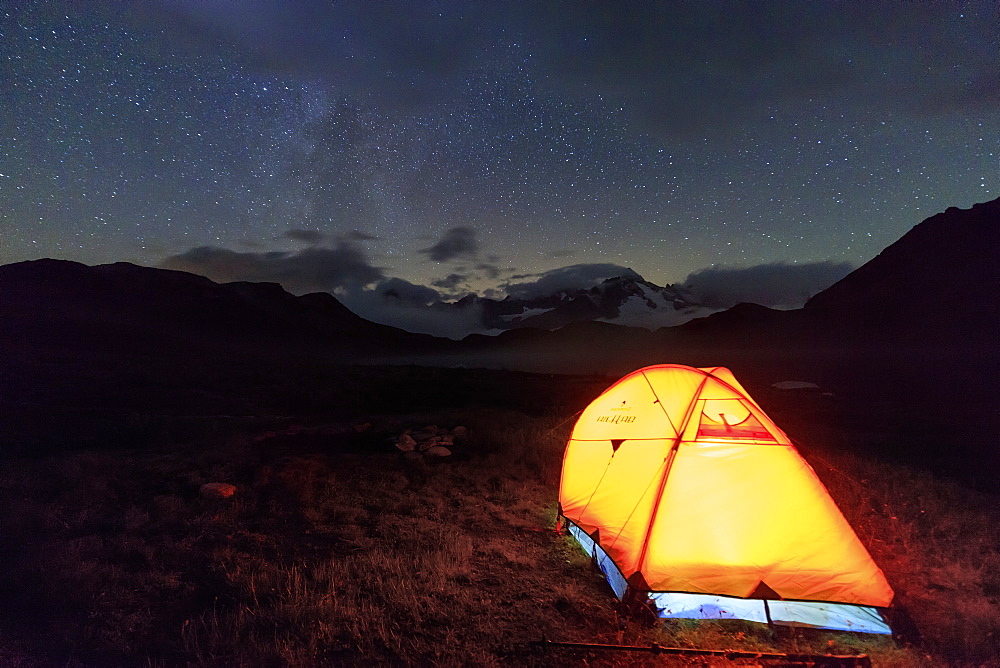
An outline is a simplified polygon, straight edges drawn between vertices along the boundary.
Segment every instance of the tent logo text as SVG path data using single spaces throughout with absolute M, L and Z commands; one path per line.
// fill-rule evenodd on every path
M 630 423 L 635 421 L 636 416 L 632 415 L 606 415 L 597 417 L 597 422 L 604 422 L 616 424 L 621 423 Z

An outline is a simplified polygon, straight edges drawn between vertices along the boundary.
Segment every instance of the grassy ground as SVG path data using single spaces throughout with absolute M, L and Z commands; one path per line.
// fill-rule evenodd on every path
M 293 419 L 219 421 L 184 444 L 162 434 L 141 449 L 96 447 L 42 457 L 14 456 L 0 460 L 0 662 L 15 666 L 432 664 L 443 665 L 716 665 L 711 662 L 546 649 L 531 644 L 544 636 L 554 640 L 796 652 L 868 653 L 879 666 L 992 665 L 1000 651 L 1000 565 L 995 498 L 917 470 L 851 454 L 844 430 L 809 428 L 824 417 L 823 401 L 757 397 L 778 423 L 789 429 L 896 589 L 902 641 L 851 634 L 779 632 L 746 622 L 666 622 L 652 628 L 619 616 L 610 590 L 571 541 L 553 531 L 562 448 L 582 398 L 603 389 L 604 379 L 568 379 L 575 402 L 543 408 L 535 396 L 524 406 L 439 408 L 420 414 L 362 414 L 321 431 L 286 429 Z M 384 438 L 402 429 L 433 424 L 471 429 L 450 460 L 430 461 L 402 457 Z M 239 488 L 231 500 L 201 499 L 199 485 L 211 481 L 230 482 Z M 361 420 L 373 426 L 360 434 L 350 427 Z

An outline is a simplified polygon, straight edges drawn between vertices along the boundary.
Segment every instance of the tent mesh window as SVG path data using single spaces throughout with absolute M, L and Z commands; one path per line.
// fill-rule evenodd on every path
M 754 416 L 743 402 L 735 400 L 705 400 L 701 413 L 697 435 L 697 439 L 766 443 L 777 443 L 776 439 L 760 421 Z

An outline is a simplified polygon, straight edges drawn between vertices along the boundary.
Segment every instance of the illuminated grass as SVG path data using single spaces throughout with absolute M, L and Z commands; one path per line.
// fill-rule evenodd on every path
M 865 635 L 777 631 L 753 623 L 669 621 L 652 628 L 619 616 L 611 590 L 569 540 L 553 531 L 559 469 L 574 410 L 535 416 L 512 410 L 467 409 L 416 416 L 374 417 L 376 425 L 441 424 L 469 426 L 472 436 L 449 461 L 412 462 L 367 436 L 368 451 L 341 447 L 344 441 L 256 441 L 252 430 L 219 430 L 217 439 L 156 451 L 89 451 L 37 459 L 4 459 L 0 473 L 4 568 L 0 578 L 0 663 L 7 665 L 317 665 L 358 663 L 464 665 L 690 665 L 685 659 L 538 649 L 530 644 L 544 636 L 553 640 L 789 652 L 870 653 L 878 666 L 977 665 L 993 660 L 1000 626 L 996 514 L 992 499 L 910 469 L 847 455 L 832 445 L 805 453 L 885 572 L 919 635 L 907 638 L 910 645 Z M 200 499 L 198 485 L 210 481 L 232 482 L 240 489 L 231 501 Z

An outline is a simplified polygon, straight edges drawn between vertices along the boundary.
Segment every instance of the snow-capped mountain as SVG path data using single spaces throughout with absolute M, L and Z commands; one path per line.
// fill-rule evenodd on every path
M 719 310 L 700 305 L 691 294 L 679 286 L 660 287 L 635 275 L 610 278 L 592 287 L 559 291 L 550 295 L 528 299 L 509 297 L 497 300 L 470 295 L 453 304 L 439 304 L 438 308 L 466 310 L 475 307 L 481 310 L 483 327 L 488 330 L 503 330 L 523 328 L 533 328 L 553 330 L 574 322 L 600 321 L 632 327 L 642 327 L 653 330 L 681 324 L 695 318 L 705 316 Z

